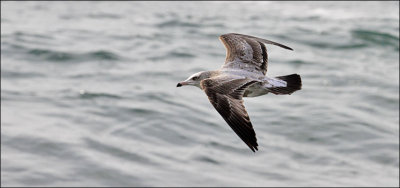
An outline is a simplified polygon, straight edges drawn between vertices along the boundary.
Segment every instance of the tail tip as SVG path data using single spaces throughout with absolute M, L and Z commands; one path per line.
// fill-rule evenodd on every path
M 286 87 L 281 87 L 271 88 L 270 91 L 275 94 L 289 94 L 289 95 L 298 90 L 301 90 L 302 86 L 302 83 L 301 76 L 297 74 L 292 74 L 290 75 L 275 77 L 286 82 Z
M 301 77 L 299 74 L 293 74 L 285 76 L 278 77 L 278 78 L 283 80 L 287 82 L 287 87 L 294 88 L 292 89 L 300 90 L 302 86 L 302 82 Z

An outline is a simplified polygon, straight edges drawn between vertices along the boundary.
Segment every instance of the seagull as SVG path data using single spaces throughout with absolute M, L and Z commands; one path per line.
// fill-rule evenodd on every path
M 270 93 L 277 95 L 289 95 L 296 91 L 301 89 L 302 85 L 300 74 L 292 74 L 284 76 L 270 77 L 266 76 L 268 60 L 267 50 L 264 44 L 272 44 L 289 50 L 293 50 L 292 48 L 272 41 L 248 35 L 233 33 L 228 33 L 220 36 L 219 38 L 226 48 L 226 57 L 225 62 L 219 70 L 207 71 L 202 71 L 194 74 L 185 80 L 177 84 L 177 87 L 189 85 L 198 87 L 205 92 L 210 102 L 231 128 L 252 151 L 258 150 L 257 138 L 248 114 L 243 103 L 243 97 L 256 97 Z

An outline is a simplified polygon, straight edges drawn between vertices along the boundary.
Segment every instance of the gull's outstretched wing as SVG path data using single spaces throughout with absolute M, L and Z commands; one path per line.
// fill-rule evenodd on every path
M 242 96 L 246 88 L 253 84 L 257 82 L 253 80 L 244 78 L 242 79 L 230 79 L 227 77 L 218 77 L 216 78 L 212 78 L 201 81 L 201 86 L 207 95 L 211 103 L 228 124 L 233 130 L 248 146 L 252 151 L 258 150 L 257 146 L 258 146 L 255 132 L 252 126 L 250 119 L 243 103 Z
M 293 50 L 293 49 L 284 45 L 271 41 L 247 35 L 233 33 L 229 33 L 220 36 L 219 38 L 224 45 L 226 49 L 226 59 L 223 68 L 227 68 L 242 69 L 252 72 L 259 73 L 265 75 L 267 71 L 268 57 L 267 50 L 264 44 L 271 44 L 279 46 L 286 49 Z

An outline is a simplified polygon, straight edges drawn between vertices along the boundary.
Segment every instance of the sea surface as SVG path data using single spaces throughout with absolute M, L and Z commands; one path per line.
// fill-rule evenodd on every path
M 1 2 L 1 186 L 399 186 L 399 2 L 182 2 L 124 2 Z M 203 91 L 195 87 L 176 88 L 176 84 L 197 71 L 218 69 L 223 65 L 226 52 L 218 36 L 233 32 L 252 35 L 278 42 L 292 47 L 294 52 L 267 44 L 269 54 L 268 76 L 274 77 L 296 73 L 302 75 L 303 89 L 287 96 L 269 94 L 255 98 L 245 98 L 244 102 L 258 137 L 259 151 L 254 153 L 243 143 L 211 105 Z

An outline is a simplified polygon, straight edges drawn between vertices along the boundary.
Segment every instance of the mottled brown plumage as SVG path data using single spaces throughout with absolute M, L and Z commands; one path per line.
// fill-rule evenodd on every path
M 245 79 L 227 80 L 226 77 L 218 77 L 210 79 L 206 79 L 200 82 L 202 88 L 208 96 L 210 102 L 233 130 L 248 146 L 252 151 L 258 150 L 257 145 L 258 147 L 256 136 L 251 122 L 247 112 L 244 107 L 242 97 L 244 92 L 247 87 L 256 82 L 255 80 Z
M 275 42 L 251 36 L 233 33 L 221 35 L 219 38 L 226 48 L 226 59 L 224 64 L 221 69 L 214 71 L 203 71 L 192 75 L 185 81 L 178 83 L 177 87 L 185 85 L 192 85 L 202 88 L 208 97 L 210 102 L 232 129 L 247 145 L 254 153 L 258 148 L 257 138 L 248 114 L 243 103 L 242 97 L 254 97 L 266 94 L 269 92 L 276 94 L 290 94 L 297 90 L 301 89 L 301 80 L 300 76 L 296 74 L 274 78 L 269 78 L 265 75 L 267 71 L 268 59 L 267 49 L 263 43 L 276 45 L 288 49 L 292 50 L 291 48 Z
M 291 48 L 281 44 L 271 41 L 251 36 L 240 34 L 233 33 L 229 33 L 220 36 L 219 38 L 224 45 L 226 49 L 226 59 L 223 68 L 236 68 L 245 69 L 251 72 L 259 72 L 265 75 L 267 71 L 268 57 L 266 48 L 264 43 L 276 45 L 284 48 L 292 50 Z M 240 60 L 241 64 L 236 63 Z

